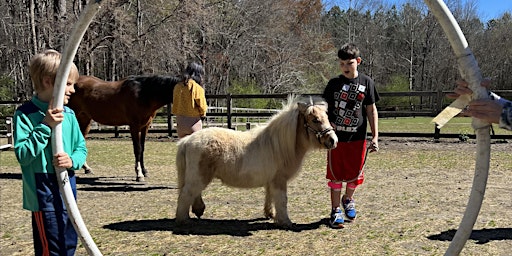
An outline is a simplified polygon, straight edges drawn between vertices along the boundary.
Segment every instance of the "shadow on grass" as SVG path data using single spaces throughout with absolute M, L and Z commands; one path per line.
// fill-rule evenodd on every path
M 0 173 L 0 179 L 17 179 L 21 180 L 22 178 L 22 174 L 20 173 Z
M 76 190 L 85 191 L 92 191 L 119 192 L 130 192 L 147 191 L 161 189 L 176 189 L 176 185 L 151 184 L 144 182 L 137 182 L 131 177 L 93 177 L 89 178 L 79 177 L 77 179 L 77 184 L 88 185 L 79 188 Z
M 76 189 L 82 191 L 89 191 L 122 192 L 131 192 L 146 191 L 162 189 L 174 189 L 178 188 L 174 185 L 150 184 L 143 182 L 138 182 L 131 177 L 77 177 L 77 184 L 84 185 Z M 22 173 L 0 173 L 0 179 L 18 180 L 22 179 Z
M 171 231 L 176 235 L 202 235 L 206 236 L 215 235 L 226 235 L 243 237 L 252 235 L 252 232 L 262 230 L 286 230 L 277 226 L 270 220 L 264 218 L 260 218 L 247 220 L 225 220 L 197 219 L 193 218 L 188 226 L 176 226 L 175 219 L 141 220 L 127 221 L 105 225 L 104 228 L 112 230 L 130 232 L 164 231 Z M 316 222 L 305 224 L 294 224 L 293 228 L 287 230 L 293 232 L 298 232 L 317 229 L 322 225 L 326 225 L 328 220 L 327 219 L 323 219 Z
M 469 239 L 477 241 L 477 244 L 485 244 L 491 241 L 496 240 L 512 240 L 512 228 L 498 228 L 494 229 L 489 229 L 473 230 L 469 238 Z M 455 228 L 450 230 L 441 232 L 440 234 L 433 235 L 426 237 L 431 240 L 447 241 L 451 241 L 456 233 Z

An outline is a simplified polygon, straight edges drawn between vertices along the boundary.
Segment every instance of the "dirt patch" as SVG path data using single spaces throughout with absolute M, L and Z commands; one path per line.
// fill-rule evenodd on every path
M 88 141 L 90 153 L 88 161 L 94 169 L 93 175 L 78 174 L 78 207 L 91 234 L 103 255 L 387 255 L 440 255 L 445 252 L 464 213 L 473 179 L 475 145 L 473 141 L 462 143 L 455 139 L 445 139 L 437 143 L 428 139 L 402 138 L 398 139 L 384 138 L 380 143 L 381 152 L 369 155 L 365 172 L 366 182 L 356 191 L 356 204 L 359 214 L 357 221 L 347 224 L 344 230 L 332 230 L 326 226 L 329 209 L 329 197 L 325 177 L 325 151 L 316 151 L 307 156 L 302 172 L 288 185 L 289 216 L 296 224 L 295 230 L 282 230 L 275 227 L 271 221 L 263 218 L 263 189 L 244 190 L 226 187 L 218 182 L 212 183 L 204 192 L 204 199 L 207 207 L 204 216 L 189 227 L 177 228 L 174 222 L 174 214 L 177 196 L 174 160 L 176 146 L 173 138 L 152 137 L 146 145 L 146 164 L 151 176 L 144 182 L 136 182 L 130 139 L 124 137 L 119 139 L 107 138 L 95 138 Z M 512 197 L 510 173 L 512 169 L 512 152 L 510 144 L 493 142 L 491 168 L 484 202 L 470 239 L 462 252 L 463 255 L 508 255 L 512 246 Z M 0 152 L 0 217 L 1 255 L 33 255 L 29 212 L 21 208 L 21 175 L 12 151 Z M 86 255 L 85 249 L 81 245 L 76 255 Z

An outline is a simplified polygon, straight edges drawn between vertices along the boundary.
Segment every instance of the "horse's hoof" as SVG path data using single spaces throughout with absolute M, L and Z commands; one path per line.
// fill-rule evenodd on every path
M 196 209 L 192 208 L 192 212 L 196 215 L 195 216 L 200 219 L 204 212 L 205 208 L 206 207 L 201 207 L 203 208 Z
M 138 182 L 144 182 L 145 181 L 144 177 L 137 177 L 136 180 Z
M 187 225 L 191 223 L 192 222 L 190 218 L 187 218 L 183 219 L 177 219 L 176 218 L 175 223 L 177 227 L 182 227 Z
M 272 210 L 264 210 L 264 215 L 266 219 L 274 219 L 275 216 Z
M 93 169 L 85 169 L 84 174 L 93 174 L 95 173 L 91 170 Z

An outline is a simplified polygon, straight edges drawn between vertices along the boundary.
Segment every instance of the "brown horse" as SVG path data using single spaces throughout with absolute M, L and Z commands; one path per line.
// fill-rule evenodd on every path
M 267 126 L 243 132 L 222 128 L 207 128 L 196 132 L 180 140 L 176 157 L 176 163 L 178 174 L 179 193 L 176 214 L 176 222 L 179 226 L 191 221 L 189 214 L 190 208 L 197 217 L 201 217 L 206 208 L 201 193 L 214 178 L 220 179 L 225 185 L 243 188 L 265 187 L 264 213 L 266 217 L 274 218 L 276 224 L 282 227 L 289 228 L 293 225 L 287 213 L 287 182 L 296 175 L 300 168 L 307 152 L 313 149 L 331 149 L 336 147 L 338 139 L 328 119 L 326 102 L 322 99 L 303 101 L 290 97 L 284 109 L 272 118 Z M 271 207 L 275 207 L 275 215 Z
M 147 175 L 147 171 L 144 166 L 143 156 L 145 140 L 149 126 L 156 114 L 157 110 L 167 104 L 171 103 L 173 98 L 173 88 L 181 80 L 180 77 L 166 76 L 132 76 L 119 81 L 108 82 L 92 76 L 81 76 L 75 86 L 75 92 L 71 97 L 69 101 L 68 106 L 75 111 L 80 127 L 84 137 L 88 134 L 92 120 L 104 125 L 118 126 L 123 125 L 129 125 L 135 158 L 136 181 L 143 181 Z M 86 163 L 83 168 L 87 173 L 92 171 Z

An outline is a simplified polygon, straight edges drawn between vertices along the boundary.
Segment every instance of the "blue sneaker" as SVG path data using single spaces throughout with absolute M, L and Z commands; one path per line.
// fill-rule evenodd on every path
M 343 214 L 340 208 L 338 206 L 337 208 L 332 210 L 331 213 L 330 221 L 329 223 L 331 228 L 337 228 L 335 229 L 342 228 L 343 228 L 344 219 Z
M 355 207 L 355 201 L 352 199 L 347 199 L 343 201 L 343 207 L 346 215 L 348 219 L 352 220 L 356 218 L 357 213 Z

